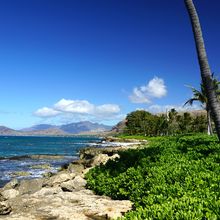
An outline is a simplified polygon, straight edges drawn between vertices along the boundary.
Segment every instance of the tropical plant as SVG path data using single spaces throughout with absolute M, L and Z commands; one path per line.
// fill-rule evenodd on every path
M 167 116 L 164 114 L 160 114 L 162 115 L 157 116 L 157 120 L 155 132 L 156 132 L 155 135 L 157 136 L 161 136 L 168 135 L 169 121 L 168 123 Z
M 180 133 L 184 133 L 187 132 L 185 133 L 191 132 L 192 128 L 192 123 L 193 121 L 191 116 L 189 112 L 184 112 L 183 115 L 177 115 L 178 127 L 178 129 Z
M 202 133 L 206 131 L 207 131 L 207 118 L 203 115 L 202 114 L 200 115 L 194 116 L 196 117 L 192 120 L 191 124 L 191 128 L 194 133 Z
M 193 93 L 193 97 L 188 100 L 187 101 L 184 105 L 188 105 L 186 104 L 192 105 L 196 101 L 200 102 L 202 105 L 203 109 L 205 109 L 207 113 L 207 131 L 208 135 L 211 135 L 213 132 L 212 128 L 211 113 L 211 109 L 209 105 L 208 100 L 203 83 L 200 84 L 201 91 L 196 89 L 193 87 L 189 86 L 191 89 Z M 220 81 L 219 81 L 215 78 L 213 74 L 212 73 L 213 83 L 215 92 L 219 98 L 220 94 L 220 90 L 219 85 L 220 85 Z
M 202 34 L 202 32 L 198 15 L 196 9 L 192 0 L 184 0 L 190 19 L 194 36 L 194 38 L 196 46 L 198 59 L 200 67 L 201 79 L 202 77 L 202 82 L 204 85 L 204 89 L 207 96 L 208 104 L 212 113 L 213 119 L 218 137 L 220 141 L 220 105 L 216 92 L 215 92 L 213 80 L 208 60 L 204 42 Z
M 105 164 L 90 170 L 86 175 L 87 181 L 87 187 L 95 191 L 97 194 L 110 196 L 114 199 L 130 199 L 133 203 L 133 209 L 124 216 L 123 220 L 162 220 L 167 219 L 176 220 L 191 219 L 211 220 L 215 220 L 219 219 L 220 213 L 220 168 L 219 164 L 220 158 L 220 145 L 216 136 L 198 135 L 185 135 L 181 135 L 173 137 L 164 137 L 150 138 L 147 146 L 133 150 L 119 152 L 120 158 L 114 161 L 110 160 Z
M 134 111 L 128 114 L 126 118 L 126 126 L 123 131 L 125 135 L 129 135 L 152 136 L 161 136 L 170 135 L 174 136 L 178 134 L 202 132 L 202 133 L 206 132 L 206 127 L 207 121 L 204 114 L 195 115 L 197 114 L 191 114 L 188 112 L 178 112 L 174 109 L 170 109 L 167 113 L 163 113 L 155 115 L 143 110 Z
M 171 109 L 167 112 L 168 128 L 168 134 L 171 135 L 175 134 L 177 130 L 178 125 L 177 124 L 177 118 L 178 112 L 176 111 L 177 110 L 173 108 Z

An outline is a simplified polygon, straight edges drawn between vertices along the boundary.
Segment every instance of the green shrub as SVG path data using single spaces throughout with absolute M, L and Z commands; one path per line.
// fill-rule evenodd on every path
M 106 165 L 102 165 L 91 170 L 87 175 L 88 188 L 92 189 L 98 194 L 103 195 L 107 195 L 115 199 L 129 199 L 134 203 L 133 210 L 127 213 L 124 218 L 133 220 L 152 219 L 220 219 L 220 145 L 215 137 L 210 137 L 202 135 L 195 135 L 193 136 L 186 136 L 151 138 L 150 146 L 143 149 L 126 151 L 120 153 L 120 158 L 116 161 L 109 161 Z

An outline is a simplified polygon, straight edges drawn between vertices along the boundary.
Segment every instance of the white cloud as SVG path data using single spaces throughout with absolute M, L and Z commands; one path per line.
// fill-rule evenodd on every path
M 57 111 L 72 113 L 90 114 L 94 110 L 95 106 L 87 101 L 85 100 L 71 100 L 61 99 L 61 100 L 57 102 L 54 106 L 54 109 L 59 110 Z
M 153 78 L 153 79 L 149 81 L 148 85 L 145 87 L 143 88 L 145 88 L 147 93 L 148 93 L 150 97 L 160 98 L 166 96 L 167 92 L 166 87 L 164 83 L 164 80 L 160 78 L 156 77 Z
M 61 99 L 61 100 L 54 104 L 55 105 L 51 108 L 46 107 L 38 109 L 34 114 L 36 116 L 44 118 L 51 117 L 55 116 L 60 115 L 60 118 L 68 119 L 83 120 L 100 121 L 116 119 L 121 116 L 120 115 L 121 110 L 119 106 L 115 104 L 110 104 L 96 105 L 91 103 L 86 100 L 73 100 Z
M 145 93 L 146 92 L 142 90 L 142 86 L 141 88 L 137 88 L 137 87 L 133 89 L 133 93 L 129 96 L 129 100 L 130 98 L 131 102 L 136 103 L 150 103 L 150 99 L 149 98 Z
M 34 112 L 34 115 L 40 117 L 52 117 L 56 116 L 60 114 L 60 112 L 51 108 L 46 107 L 42 107 L 44 108 L 41 108 Z
M 133 90 L 133 92 L 129 97 L 132 103 L 150 103 L 152 98 L 161 98 L 167 95 L 167 90 L 163 79 L 156 77 L 155 77 L 149 81 L 146 86 L 135 87 Z
M 120 107 L 118 105 L 112 104 L 106 104 L 98 106 L 95 109 L 95 114 L 109 115 L 110 113 L 110 115 L 119 113 L 120 111 Z

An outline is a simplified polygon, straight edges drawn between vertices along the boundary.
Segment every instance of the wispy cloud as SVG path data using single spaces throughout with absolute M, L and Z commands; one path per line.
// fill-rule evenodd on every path
M 196 104 L 191 106 L 190 105 L 184 106 L 184 102 L 183 104 L 169 105 L 153 105 L 149 106 L 146 110 L 153 113 L 160 113 L 164 112 L 169 111 L 169 110 L 174 108 L 175 109 L 178 111 L 185 111 L 200 110 L 202 109 L 200 105 Z
M 53 108 L 44 107 L 42 108 L 41 108 L 34 112 L 34 115 L 40 117 L 53 117 L 58 115 L 62 112 L 52 109 Z
M 167 95 L 167 89 L 163 79 L 161 78 L 155 77 L 149 81 L 146 85 L 134 88 L 132 93 L 129 97 L 130 101 L 134 103 L 151 103 L 151 100 L 154 98 L 161 98 Z

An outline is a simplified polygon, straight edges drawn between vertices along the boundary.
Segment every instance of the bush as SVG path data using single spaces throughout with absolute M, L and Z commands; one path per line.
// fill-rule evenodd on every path
M 88 188 L 93 189 L 97 194 L 110 196 L 115 199 L 130 199 L 134 204 L 133 211 L 128 212 L 124 218 L 133 220 L 152 219 L 220 219 L 220 168 L 219 164 L 220 160 L 220 145 L 215 137 L 210 137 L 202 135 L 196 136 L 163 137 L 151 139 L 151 146 L 138 150 L 131 150 L 120 153 L 120 159 L 114 162 L 110 160 L 106 165 L 102 165 L 93 169 L 87 174 Z

